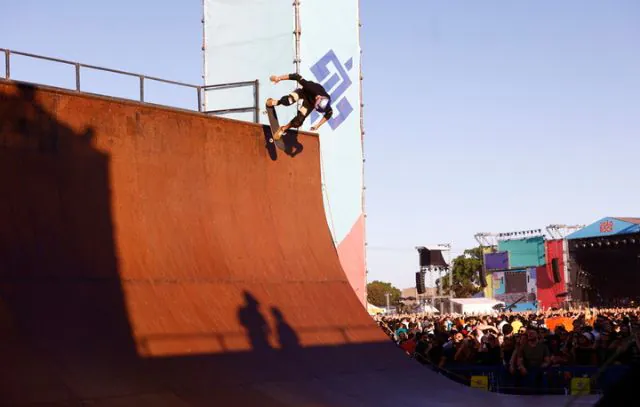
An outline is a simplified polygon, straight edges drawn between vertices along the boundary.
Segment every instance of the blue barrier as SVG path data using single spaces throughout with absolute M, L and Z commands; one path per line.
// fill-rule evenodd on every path
M 441 369 L 432 365 L 428 364 L 434 370 L 457 382 L 470 385 L 474 376 L 483 376 L 487 378 L 487 390 L 500 393 L 511 394 L 571 394 L 572 379 L 579 378 L 592 379 L 600 368 L 589 366 L 568 366 L 552 367 L 529 372 L 524 376 L 518 373 L 512 374 L 503 365 L 475 365 L 447 364 Z M 595 380 L 591 380 L 589 393 L 598 394 L 606 391 L 608 387 L 620 380 L 624 374 L 628 371 L 629 367 L 624 365 L 612 365 L 605 369 Z

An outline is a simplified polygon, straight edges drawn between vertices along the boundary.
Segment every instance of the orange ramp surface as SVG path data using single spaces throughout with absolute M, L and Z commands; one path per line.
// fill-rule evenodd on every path
M 489 406 L 562 405 L 563 397 L 527 397 L 531 404 L 458 385 L 407 359 L 376 327 L 354 294 L 340 266 L 325 217 L 322 201 L 318 137 L 307 134 L 297 136 L 305 151 L 292 158 L 279 151 L 275 161 L 265 149 L 264 126 L 211 117 L 201 114 L 0 80 L 0 378 L 0 404 L 11 406 L 368 406 Z

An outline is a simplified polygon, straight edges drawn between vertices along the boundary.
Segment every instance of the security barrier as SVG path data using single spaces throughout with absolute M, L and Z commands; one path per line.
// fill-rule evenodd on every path
M 594 366 L 566 366 L 545 368 L 527 372 L 527 375 L 511 374 L 503 365 L 493 366 L 448 364 L 441 369 L 431 365 L 427 365 L 432 369 L 460 383 L 489 391 L 508 394 L 553 394 L 572 395 L 599 394 L 603 392 L 611 385 L 621 379 L 624 374 L 628 371 L 629 367 L 624 365 L 612 365 L 598 375 L 596 379 L 592 379 L 597 373 L 599 368 Z

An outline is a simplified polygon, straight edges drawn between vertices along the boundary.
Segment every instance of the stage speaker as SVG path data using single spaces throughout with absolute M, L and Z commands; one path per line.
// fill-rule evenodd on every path
M 424 294 L 426 290 L 425 289 L 425 274 L 422 272 L 416 272 L 416 285 L 417 293 L 420 294 Z
M 448 267 L 441 250 L 430 250 L 422 247 L 418 249 L 419 253 L 420 261 L 420 267 L 434 267 L 432 266 L 441 267 Z
M 559 263 L 558 258 L 553 258 L 551 263 L 553 276 L 554 283 L 560 283 L 561 279 L 559 269 Z
M 431 251 L 425 248 L 423 248 L 419 250 L 420 266 L 421 267 L 427 267 L 431 265 Z
M 482 288 L 486 288 L 487 286 L 486 280 L 486 276 L 484 268 L 481 268 L 478 272 L 479 277 L 480 285 Z

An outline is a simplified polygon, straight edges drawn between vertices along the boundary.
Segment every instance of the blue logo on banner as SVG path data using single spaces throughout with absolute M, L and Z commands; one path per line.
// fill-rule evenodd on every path
M 317 81 L 327 90 L 331 97 L 334 114 L 328 123 L 334 131 L 338 127 L 350 116 L 354 109 L 351 104 L 343 94 L 353 85 L 348 73 L 353 67 L 353 58 L 351 58 L 344 64 L 341 63 L 333 50 L 330 50 L 317 62 L 310 68 Z M 319 112 L 313 111 L 311 115 L 311 123 L 315 122 L 320 116 Z

